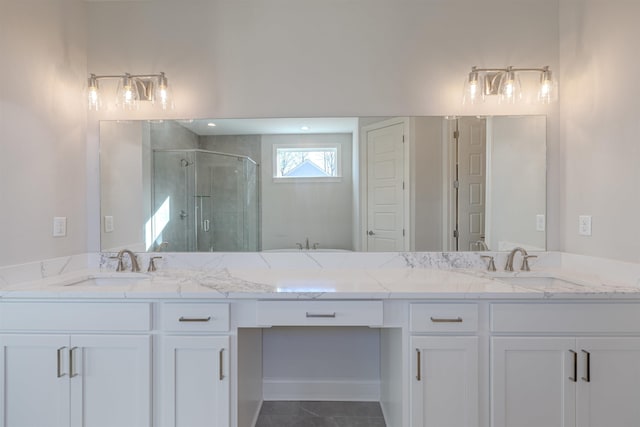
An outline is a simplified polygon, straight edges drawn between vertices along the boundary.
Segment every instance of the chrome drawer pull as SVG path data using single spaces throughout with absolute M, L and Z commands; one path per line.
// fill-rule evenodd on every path
M 421 369 L 421 353 L 420 349 L 416 349 L 417 355 L 417 372 L 416 379 L 417 381 L 421 381 L 422 380 Z
M 219 380 L 222 381 L 224 380 L 223 361 L 223 355 L 224 349 L 221 349 L 219 352 Z
M 57 350 L 57 378 L 61 378 L 67 374 L 62 372 L 62 362 L 61 351 L 67 348 L 65 345 Z
M 309 318 L 335 318 L 336 316 L 336 312 L 323 314 L 321 313 L 316 314 L 312 313 L 306 312 L 306 317 Z
M 178 319 L 180 323 L 181 322 L 208 322 L 212 319 L 210 315 L 209 317 L 203 318 L 193 318 L 181 317 Z
M 575 351 L 571 350 L 568 351 L 571 353 L 572 353 L 573 359 L 573 377 L 569 377 L 569 380 L 574 381 L 572 382 L 577 382 L 577 354 Z
M 69 374 L 70 378 L 73 378 L 79 375 L 77 372 L 73 372 L 75 371 L 75 351 L 79 348 L 77 347 L 72 347 L 69 351 Z
M 590 366 L 590 354 L 588 351 L 584 350 L 581 351 L 586 354 L 586 377 L 582 377 L 581 379 L 586 382 L 590 382 L 591 371 Z
M 454 318 L 438 318 L 430 317 L 430 320 L 434 323 L 462 323 L 463 321 L 464 320 L 460 317 Z

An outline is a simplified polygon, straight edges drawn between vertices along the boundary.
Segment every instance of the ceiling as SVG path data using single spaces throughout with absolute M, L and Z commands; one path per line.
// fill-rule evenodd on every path
M 340 118 L 269 118 L 247 119 L 210 119 L 186 120 L 178 121 L 181 125 L 200 136 L 215 135 L 287 134 L 302 134 L 307 133 L 311 134 L 326 133 L 355 133 L 358 127 L 358 118 L 352 117 L 344 117 Z M 209 122 L 215 124 L 215 126 L 209 126 Z

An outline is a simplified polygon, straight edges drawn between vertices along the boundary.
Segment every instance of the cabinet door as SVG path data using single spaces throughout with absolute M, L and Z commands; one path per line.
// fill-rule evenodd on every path
M 586 338 L 577 340 L 576 348 L 579 353 L 579 381 L 577 389 L 577 425 L 581 427 L 599 427 L 603 426 L 632 427 L 640 426 L 640 338 Z
M 491 383 L 492 427 L 569 427 L 575 425 L 575 409 L 574 354 L 575 338 L 513 338 L 493 337 L 491 341 Z
M 0 425 L 4 427 L 69 426 L 69 384 L 67 352 L 69 343 L 69 336 L 51 335 L 2 335 L 0 339 L 2 350 L 0 354 L 0 379 L 2 386 L 0 398 Z
M 229 368 L 229 337 L 195 336 L 167 336 L 162 338 L 162 367 L 161 371 L 162 393 L 161 399 L 163 410 L 163 427 L 228 427 L 230 411 Z
M 479 425 L 478 412 L 478 337 L 412 337 L 411 342 L 413 364 L 411 409 L 412 427 L 472 427 Z
M 146 427 L 151 426 L 151 379 L 150 336 L 129 336 L 111 335 L 89 336 L 77 335 L 70 338 L 70 353 L 69 374 L 71 385 L 71 427 L 113 427 L 117 426 Z

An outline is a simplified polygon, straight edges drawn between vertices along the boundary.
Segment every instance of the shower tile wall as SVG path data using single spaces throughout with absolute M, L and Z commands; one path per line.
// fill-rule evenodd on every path
M 258 164 L 261 158 L 261 135 L 220 135 L 218 136 L 201 136 L 199 140 L 199 148 L 212 151 L 248 156 Z
M 182 126 L 172 121 L 162 121 L 164 122 L 150 124 L 150 137 L 153 149 L 194 149 L 198 148 L 199 140 L 199 136 Z

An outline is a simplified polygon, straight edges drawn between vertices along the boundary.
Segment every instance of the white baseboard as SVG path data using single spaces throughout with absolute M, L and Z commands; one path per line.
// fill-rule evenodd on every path
M 337 401 L 380 401 L 380 381 L 370 381 L 318 380 L 316 379 L 310 380 L 266 378 L 263 381 L 263 399 L 266 401 L 283 400 L 288 401 L 294 400 Z

